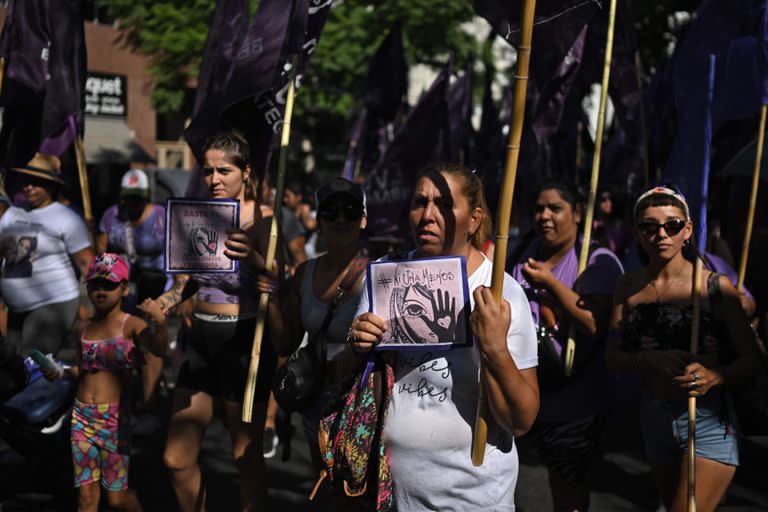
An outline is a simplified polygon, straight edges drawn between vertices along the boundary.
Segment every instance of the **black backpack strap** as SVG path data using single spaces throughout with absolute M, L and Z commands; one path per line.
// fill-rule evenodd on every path
M 724 274 L 717 272 L 711 272 L 708 278 L 707 283 L 707 296 L 711 301 L 720 299 L 722 296 L 722 292 L 720 284 L 720 277 L 724 275 Z

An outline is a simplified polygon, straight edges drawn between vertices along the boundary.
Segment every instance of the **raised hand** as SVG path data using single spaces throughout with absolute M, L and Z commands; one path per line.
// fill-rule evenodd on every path
M 155 300 L 151 299 L 147 299 L 137 306 L 138 309 L 143 312 L 157 324 L 161 325 L 165 324 L 166 320 L 166 313 L 159 303 Z
M 456 317 L 456 298 L 451 298 L 448 290 L 443 293 L 440 289 L 431 291 L 429 298 L 432 306 L 433 315 L 431 320 L 427 315 L 420 315 L 421 320 L 425 323 L 436 336 L 438 342 L 451 342 L 455 339 Z M 436 294 L 437 300 L 434 299 Z

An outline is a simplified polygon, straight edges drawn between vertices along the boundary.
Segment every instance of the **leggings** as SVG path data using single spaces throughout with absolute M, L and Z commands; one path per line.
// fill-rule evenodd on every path
M 45 305 L 26 312 L 9 312 L 8 319 L 8 333 L 5 341 L 15 352 L 24 357 L 28 356 L 32 349 L 37 349 L 44 353 L 51 353 L 56 354 L 65 344 L 66 338 L 71 331 L 76 320 L 79 308 L 79 298 L 75 298 L 68 301 Z

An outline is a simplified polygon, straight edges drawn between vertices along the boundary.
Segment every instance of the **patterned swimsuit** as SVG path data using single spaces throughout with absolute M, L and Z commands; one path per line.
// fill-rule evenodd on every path
M 119 491 L 127 489 L 128 479 L 129 456 L 122 446 L 118 450 L 119 403 L 84 403 L 76 399 L 73 409 L 71 423 L 71 444 L 76 488 L 100 481 L 102 486 L 109 491 Z M 132 340 L 124 336 L 124 326 L 130 315 L 125 314 L 121 326 L 121 333 L 118 337 L 101 340 L 89 340 L 85 338 L 85 330 L 81 339 L 80 371 L 118 371 L 135 368 L 137 363 L 138 350 Z

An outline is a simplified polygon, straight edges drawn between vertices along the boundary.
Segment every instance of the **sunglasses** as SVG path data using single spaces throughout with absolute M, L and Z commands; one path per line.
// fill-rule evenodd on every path
M 665 233 L 669 236 L 676 236 L 685 226 L 687 221 L 680 219 L 672 219 L 662 224 L 651 221 L 645 221 L 638 224 L 638 228 L 641 233 L 647 237 L 651 237 L 657 234 L 663 226 Z
M 358 220 L 362 217 L 363 211 L 359 206 L 347 203 L 349 204 L 337 205 L 331 205 L 320 208 L 317 214 L 320 218 L 328 222 L 335 221 L 339 215 L 343 216 L 344 220 L 349 221 Z
M 97 278 L 91 280 L 87 282 L 88 289 L 95 291 L 114 291 L 120 286 L 121 282 L 115 282 L 107 279 Z

